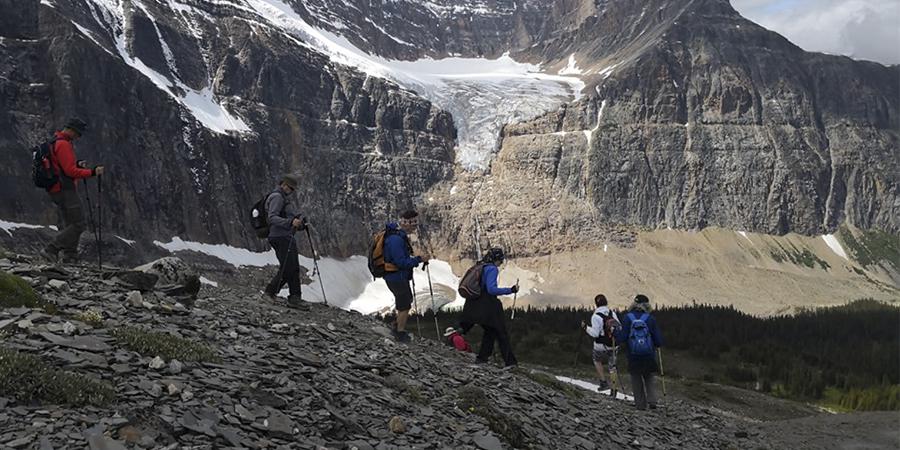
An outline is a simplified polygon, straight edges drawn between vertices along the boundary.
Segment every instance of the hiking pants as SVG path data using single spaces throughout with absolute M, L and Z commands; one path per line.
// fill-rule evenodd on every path
M 48 248 L 51 252 L 62 251 L 64 258 L 72 259 L 77 258 L 77 254 L 78 246 L 81 234 L 85 231 L 85 224 L 80 200 L 76 190 L 62 190 L 62 191 L 50 194 L 51 199 L 57 207 L 58 213 L 58 226 L 59 232 L 49 245 Z
M 488 362 L 493 353 L 495 339 L 499 346 L 502 357 L 506 366 L 516 365 L 517 361 L 513 353 L 507 331 L 504 324 L 501 323 L 497 326 L 481 325 L 484 331 L 481 345 L 477 357 L 478 361 Z
M 301 292 L 300 273 L 296 240 L 289 236 L 269 238 L 269 242 L 275 252 L 281 266 L 265 289 L 267 294 L 277 295 L 280 291 L 286 282 L 289 287 L 290 295 L 300 296 Z
M 655 375 L 652 373 L 638 374 L 640 373 L 630 373 L 633 393 L 635 401 L 635 406 L 640 410 L 646 410 L 649 405 L 656 407 L 658 399 L 655 384 Z

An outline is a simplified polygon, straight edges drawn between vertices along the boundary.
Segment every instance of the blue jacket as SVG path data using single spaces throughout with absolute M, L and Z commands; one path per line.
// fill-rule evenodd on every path
M 482 283 L 484 290 L 488 295 L 493 296 L 508 295 L 512 294 L 511 288 L 502 288 L 498 287 L 498 280 L 499 270 L 497 266 L 493 264 L 486 264 L 483 269 L 482 276 Z
M 395 282 L 408 281 L 412 279 L 413 273 L 413 269 L 419 265 L 422 261 L 421 257 L 411 255 L 411 249 L 408 244 L 407 234 L 395 223 L 388 223 L 385 228 L 392 231 L 385 237 L 384 248 L 384 254 L 385 262 L 396 265 L 400 270 L 395 272 L 388 272 L 384 277 L 385 281 Z
M 633 373 L 645 373 L 658 371 L 655 354 L 641 357 L 635 356 L 629 352 L 629 371 Z M 619 316 L 622 326 L 616 334 L 616 341 L 627 344 L 629 334 L 630 335 L 632 320 L 630 316 L 632 315 L 636 318 L 640 318 L 645 312 L 632 310 L 627 313 Z M 649 330 L 654 347 L 658 348 L 663 346 L 663 338 L 655 318 L 652 314 L 647 313 L 648 317 L 646 322 Z

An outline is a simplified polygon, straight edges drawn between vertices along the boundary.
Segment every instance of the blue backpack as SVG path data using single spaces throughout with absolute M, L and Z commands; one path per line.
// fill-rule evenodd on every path
M 651 356 L 654 352 L 654 348 L 649 328 L 647 322 L 649 318 L 649 313 L 643 313 L 639 319 L 632 313 L 628 313 L 628 316 L 631 321 L 630 328 L 630 332 L 628 338 L 629 353 L 633 356 Z

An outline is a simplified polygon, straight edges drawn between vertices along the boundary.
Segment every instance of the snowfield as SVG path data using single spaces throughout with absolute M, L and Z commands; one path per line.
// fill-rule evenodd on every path
M 368 269 L 367 257 L 357 255 L 346 259 L 320 258 L 318 263 L 325 288 L 325 294 L 330 304 L 346 310 L 353 310 L 366 314 L 389 312 L 393 307 L 394 299 L 383 280 L 374 280 Z M 178 237 L 173 237 L 170 242 L 154 241 L 154 244 L 173 253 L 181 251 L 193 251 L 212 256 L 236 267 L 274 267 L 278 265 L 277 257 L 272 249 L 266 252 L 257 252 L 221 244 L 209 244 L 182 240 Z M 456 292 L 459 280 L 446 261 L 433 260 L 428 264 L 435 296 L 435 308 L 439 309 L 452 302 L 460 303 L 462 299 Z M 323 302 L 323 297 L 319 282 L 319 275 L 314 274 L 314 264 L 311 258 L 299 256 L 300 264 L 307 269 L 307 274 L 313 281 L 303 288 L 303 300 L 314 302 Z M 423 312 L 432 308 L 428 282 L 428 274 L 424 270 L 416 269 L 414 275 L 418 308 Z M 284 297 L 289 293 L 285 288 L 279 295 Z
M 458 132 L 457 160 L 466 170 L 486 169 L 497 150 L 499 134 L 503 125 L 530 119 L 580 97 L 584 84 L 578 76 L 583 72 L 577 67 L 574 55 L 570 57 L 568 66 L 556 75 L 545 73 L 540 66 L 515 61 L 508 54 L 496 59 L 454 57 L 437 60 L 427 58 L 414 61 L 391 60 L 366 53 L 344 37 L 315 27 L 302 18 L 289 4 L 281 0 L 201 0 L 200 4 L 223 5 L 257 16 L 258 24 L 281 32 L 295 43 L 326 55 L 334 63 L 353 67 L 371 76 L 389 79 L 429 100 L 453 115 Z M 253 131 L 243 119 L 229 110 L 224 99 L 214 94 L 212 78 L 208 75 L 206 85 L 198 90 L 188 86 L 179 77 L 177 60 L 156 23 L 156 19 L 141 0 L 130 3 L 120 0 L 89 0 L 87 4 L 92 17 L 108 35 L 114 46 L 112 51 L 103 46 L 98 36 L 83 24 L 74 23 L 81 33 L 108 52 L 120 58 L 180 104 L 199 124 L 217 133 Z M 131 25 L 126 5 L 139 9 L 150 18 L 166 60 L 170 75 L 160 74 L 134 55 L 126 41 Z M 173 13 L 172 19 L 180 22 L 195 39 L 202 42 L 203 30 L 199 22 L 216 20 L 200 7 L 177 0 L 161 0 Z M 337 30 L 347 29 L 336 17 L 328 20 Z M 433 14 L 445 14 L 444 10 L 433 5 Z M 46 5 L 53 6 L 52 0 L 44 0 Z M 208 59 L 205 54 L 193 56 Z

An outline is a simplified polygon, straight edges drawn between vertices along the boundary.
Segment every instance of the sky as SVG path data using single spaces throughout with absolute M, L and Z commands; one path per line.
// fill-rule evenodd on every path
M 777 32 L 805 50 L 844 55 L 889 64 L 900 64 L 900 0 L 731 0 L 732 6 L 745 17 L 769 29 Z

